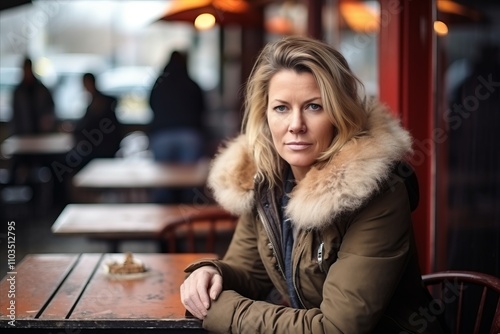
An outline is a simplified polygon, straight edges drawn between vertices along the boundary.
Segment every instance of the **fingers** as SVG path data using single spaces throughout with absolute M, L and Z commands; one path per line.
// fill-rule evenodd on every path
M 212 277 L 212 283 L 210 287 L 209 293 L 210 297 L 212 300 L 216 300 L 219 295 L 221 292 L 223 287 L 222 282 L 222 276 L 221 276 L 217 274 Z
M 202 319 L 206 316 L 207 312 L 210 307 L 211 301 L 216 299 L 222 290 L 222 277 L 214 267 L 203 267 L 194 271 L 183 283 L 180 288 L 181 296 L 181 300 L 186 309 L 197 318 Z
M 189 285 L 183 284 L 181 286 L 181 300 L 186 309 L 194 316 L 199 319 L 203 319 L 206 316 L 208 308 L 204 305 L 199 296 L 197 291 L 189 287 Z

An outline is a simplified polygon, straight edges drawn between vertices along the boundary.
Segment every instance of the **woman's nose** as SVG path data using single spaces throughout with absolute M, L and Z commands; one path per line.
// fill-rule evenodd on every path
M 290 119 L 289 130 L 290 133 L 302 133 L 306 131 L 306 128 L 302 113 L 299 111 L 293 111 Z

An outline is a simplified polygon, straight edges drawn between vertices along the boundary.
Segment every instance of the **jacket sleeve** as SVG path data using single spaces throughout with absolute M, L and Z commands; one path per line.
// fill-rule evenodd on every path
M 204 322 L 204 327 L 210 331 L 225 333 L 253 333 L 262 332 L 285 333 L 371 333 L 388 305 L 407 263 L 411 232 L 409 204 L 404 185 L 399 183 L 375 198 L 355 216 L 348 227 L 338 254 L 338 259 L 330 268 L 323 286 L 323 300 L 319 308 L 303 309 L 295 309 L 246 298 L 234 291 L 223 291 L 217 300 L 212 305 Z
M 215 260 L 209 261 L 205 260 L 201 260 L 190 265 L 184 270 L 189 273 L 204 265 L 212 265 L 217 267 L 223 278 L 223 290 L 235 290 L 247 297 L 253 299 L 265 299 L 268 292 L 272 289 L 272 284 L 268 276 L 259 254 L 257 246 L 257 237 L 254 225 L 255 220 L 251 213 L 241 216 L 229 247 L 223 260 Z

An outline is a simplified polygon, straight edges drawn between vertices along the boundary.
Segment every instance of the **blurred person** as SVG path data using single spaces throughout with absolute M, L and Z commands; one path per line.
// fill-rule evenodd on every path
M 194 163 L 204 155 L 204 119 L 205 103 L 203 91 L 197 83 L 189 77 L 187 66 L 187 55 L 178 51 L 173 51 L 168 62 L 152 88 L 149 101 L 153 114 L 153 119 L 149 127 L 150 148 L 156 161 L 174 163 Z M 174 202 L 179 200 L 179 193 L 168 191 L 157 192 L 155 201 L 162 202 Z M 184 197 L 190 196 L 185 193 Z
M 231 244 L 222 260 L 205 259 L 192 264 L 185 270 L 189 275 L 180 288 L 182 303 L 191 314 L 203 321 L 203 327 L 211 333 L 443 333 L 437 315 L 431 314 L 432 298 L 422 283 L 410 212 L 418 203 L 410 183 L 417 181 L 408 171 L 412 169 L 403 162 L 412 154 L 412 138 L 385 105 L 363 97 L 361 81 L 353 74 L 343 55 L 325 43 L 304 37 L 289 37 L 266 45 L 257 60 L 246 87 L 245 111 L 241 135 L 227 143 L 215 157 L 208 181 L 216 199 L 225 209 L 240 217 Z
M 50 91 L 35 75 L 33 71 L 32 62 L 30 58 L 26 57 L 23 62 L 23 74 L 21 82 L 15 87 L 13 95 L 12 133 L 16 135 L 30 135 L 50 132 L 55 130 L 55 107 L 52 95 Z
M 32 61 L 28 56 L 23 59 L 22 78 L 18 85 L 14 89 L 12 103 L 12 118 L 10 123 L 11 131 L 13 135 L 23 136 L 36 135 L 52 132 L 56 130 L 55 106 L 51 92 L 34 74 Z M 10 167 L 9 182 L 16 184 L 40 183 L 40 170 L 43 170 L 46 175 L 46 169 L 43 169 L 44 161 L 39 156 L 25 155 L 24 156 L 14 155 L 10 161 Z
M 85 73 L 82 78 L 82 82 L 85 89 L 90 94 L 90 101 L 83 117 L 77 121 L 73 132 L 75 140 L 75 148 L 73 152 L 74 159 L 81 159 L 81 164 L 77 167 L 81 168 L 91 160 L 95 158 L 113 158 L 118 150 L 123 136 L 123 130 L 121 125 L 116 116 L 115 111 L 117 103 L 117 99 L 112 96 L 105 95 L 97 88 L 95 76 L 91 73 Z

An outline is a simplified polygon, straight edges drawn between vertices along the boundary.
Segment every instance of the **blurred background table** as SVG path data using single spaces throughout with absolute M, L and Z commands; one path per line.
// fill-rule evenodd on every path
M 81 170 L 76 174 L 73 180 L 73 184 L 80 196 L 84 195 L 83 199 L 87 201 L 95 201 L 96 195 L 103 192 L 113 190 L 117 194 L 121 195 L 120 202 L 143 202 L 148 201 L 148 190 L 164 188 L 190 188 L 203 187 L 206 182 L 208 174 L 209 164 L 209 160 L 202 160 L 195 164 L 186 165 L 161 163 L 155 161 L 151 159 L 95 159 L 90 162 Z
M 110 252 L 117 252 L 121 242 L 125 240 L 157 240 L 161 243 L 161 233 L 167 225 L 193 217 L 197 215 L 204 216 L 220 213 L 224 210 L 217 205 L 165 205 L 148 203 L 126 204 L 70 204 L 65 207 L 51 228 L 53 233 L 60 236 L 82 236 L 92 239 L 104 240 L 109 244 Z
M 3 141 L 1 148 L 2 154 L 3 156 L 8 157 L 18 155 L 59 155 L 68 153 L 73 147 L 74 143 L 73 136 L 69 133 L 52 133 L 48 134 L 33 135 L 21 136 L 16 136 L 16 135 L 9 137 Z
M 67 196 L 66 189 L 67 178 L 59 176 L 54 169 L 54 163 L 64 163 L 66 155 L 73 149 L 74 141 L 72 134 L 61 132 L 35 135 L 11 136 L 5 139 L 1 145 L 1 154 L 6 160 L 7 168 L 2 170 L 2 176 L 0 182 L 0 203 L 10 208 L 18 204 L 24 204 L 30 208 L 23 211 L 30 211 L 39 215 L 46 215 L 51 207 L 56 202 L 65 200 Z
M 148 269 L 145 273 L 125 275 L 110 275 L 103 268 L 112 260 L 123 261 L 125 254 L 87 254 L 40 254 L 28 255 L 20 262 L 15 270 L 15 274 L 7 273 L 0 283 L 0 327 L 3 333 L 20 328 L 38 333 L 48 333 L 56 331 L 68 331 L 81 333 L 110 331 L 114 332 L 166 332 L 199 333 L 204 332 L 198 319 L 186 317 L 184 308 L 180 301 L 179 288 L 185 277 L 183 270 L 189 263 L 202 258 L 214 258 L 215 254 L 135 254 L 134 258 L 143 262 Z M 10 316 L 9 305 L 15 301 L 15 327 L 9 326 Z M 8 297 L 11 289 L 15 289 L 15 296 Z M 14 277 L 16 282 L 6 281 L 9 277 Z

